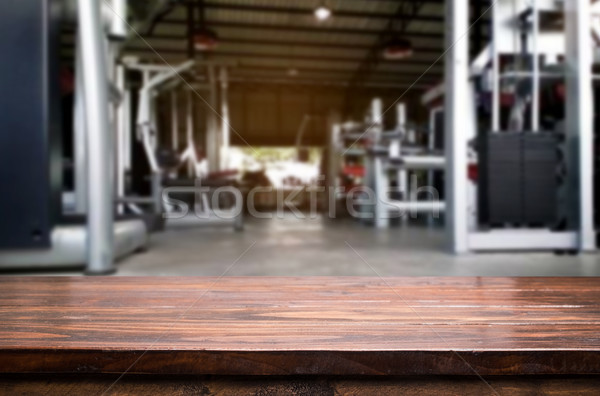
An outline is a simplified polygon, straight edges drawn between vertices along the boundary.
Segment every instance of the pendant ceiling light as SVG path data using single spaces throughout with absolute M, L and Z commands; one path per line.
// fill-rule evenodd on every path
M 192 37 L 194 48 L 198 51 L 205 52 L 213 50 L 217 47 L 219 41 L 216 32 L 210 29 L 206 28 L 205 19 L 205 9 L 203 0 L 198 0 L 197 4 L 198 16 L 198 24 L 199 28 L 195 29 Z
M 383 58 L 387 60 L 400 60 L 404 59 L 413 55 L 413 49 L 411 41 L 404 38 L 399 37 L 395 37 L 386 43 L 383 50 Z
M 216 48 L 218 44 L 218 37 L 216 33 L 212 30 L 204 28 L 199 28 L 194 34 L 193 40 L 194 42 L 194 48 L 199 51 L 210 51 Z
M 322 21 L 326 20 L 326 19 L 330 18 L 330 17 L 332 13 L 331 9 L 326 6 L 325 1 L 324 1 L 320 4 L 321 5 L 314 10 L 314 14 L 317 20 Z

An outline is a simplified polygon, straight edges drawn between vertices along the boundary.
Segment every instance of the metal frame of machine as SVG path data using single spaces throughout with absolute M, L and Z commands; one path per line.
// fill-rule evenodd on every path
M 166 226 L 189 225 L 231 225 L 237 230 L 243 229 L 243 215 L 240 202 L 228 209 L 215 208 L 208 192 L 195 191 L 202 186 L 202 180 L 209 176 L 209 171 L 216 172 L 225 171 L 228 164 L 229 136 L 230 130 L 226 90 L 228 86 L 226 64 L 221 67 L 220 78 L 221 82 L 220 91 L 222 115 L 222 124 L 221 128 L 208 116 L 206 147 L 218 147 L 213 150 L 207 150 L 207 158 L 200 161 L 196 153 L 194 115 L 194 97 L 199 89 L 209 90 L 211 96 L 217 96 L 213 91 L 219 89 L 215 83 L 201 84 L 196 82 L 193 86 L 186 82 L 183 87 L 187 95 L 186 118 L 186 146 L 183 152 L 177 154 L 180 166 L 187 163 L 188 175 L 195 183 L 195 187 L 183 186 L 170 188 L 196 194 L 197 198 L 192 212 L 183 215 L 176 212 L 174 205 L 170 204 L 171 199 L 163 194 L 170 190 L 164 188 L 163 179 L 170 176 L 170 170 L 162 167 L 157 157 L 158 144 L 160 131 L 156 121 L 155 98 L 162 93 L 171 92 L 171 124 L 170 139 L 173 152 L 177 153 L 179 149 L 179 115 L 175 89 L 181 84 L 181 73 L 192 70 L 196 66 L 201 65 L 206 66 L 210 82 L 214 75 L 215 63 L 190 60 L 176 67 L 137 63 L 137 59 L 130 58 L 123 60 L 127 69 L 141 72 L 143 82 L 139 91 L 138 110 L 136 120 L 138 139 L 142 142 L 145 154 L 150 166 L 152 185 L 152 197 L 120 197 L 119 201 L 130 205 L 151 204 L 155 213 L 161 214 L 165 211 Z M 235 201 L 241 201 L 241 194 L 235 193 Z
M 196 178 L 209 171 L 216 172 L 227 168 L 230 130 L 227 99 L 228 77 L 227 64 L 208 61 L 188 62 L 176 70 L 168 66 L 119 64 L 121 48 L 139 31 L 145 31 L 151 22 L 164 8 L 166 1 L 158 1 L 150 5 L 145 19 L 127 22 L 128 0 L 113 0 L 106 2 L 98 0 L 70 0 L 62 3 L 63 18 L 77 23 L 74 123 L 74 191 L 63 193 L 63 209 L 76 216 L 87 219 L 87 226 L 68 225 L 56 227 L 47 239 L 52 248 L 41 250 L 24 249 L 0 251 L 0 267 L 80 266 L 86 263 L 86 272 L 90 274 L 103 274 L 113 272 L 115 259 L 145 247 L 148 239 L 148 229 L 143 219 L 115 220 L 115 205 L 120 215 L 128 208 L 135 210 L 137 204 L 152 204 L 156 213 L 162 213 L 163 204 L 158 165 L 155 160 L 156 137 L 151 129 L 154 122 L 152 111 L 153 91 L 182 71 L 200 63 L 206 66 L 208 77 L 206 86 L 210 91 L 210 99 L 206 103 L 213 109 L 220 107 L 222 124 L 220 128 L 213 110 L 207 118 L 207 138 L 208 170 L 200 172 L 193 144 L 192 93 L 198 86 L 189 85 L 187 125 L 188 146 L 182 156 L 182 161 L 193 163 L 193 177 Z M 131 167 L 131 139 L 131 93 L 127 86 L 127 68 L 136 67 L 146 74 L 146 87 L 142 91 L 138 124 L 153 175 L 153 197 L 126 197 L 126 176 Z M 241 214 L 233 218 L 223 211 L 218 210 L 219 221 L 224 220 L 240 230 L 243 224 Z M 173 145 L 177 145 L 178 120 L 176 116 L 177 98 L 173 95 Z M 202 214 L 215 212 L 206 208 L 208 200 L 202 196 Z M 202 218 L 193 224 L 215 224 L 213 216 L 206 220 Z M 217 102 L 219 83 L 221 90 L 221 104 Z M 158 73 L 150 78 L 152 72 Z
M 90 274 L 105 274 L 115 271 L 114 260 L 137 250 L 145 248 L 148 239 L 146 226 L 142 220 L 134 219 L 114 222 L 113 186 L 111 134 L 107 131 L 114 131 L 115 120 L 122 93 L 113 84 L 116 64 L 116 56 L 122 43 L 127 39 L 126 0 L 113 0 L 109 3 L 102 3 L 98 0 L 68 1 L 63 4 L 63 18 L 78 22 L 76 53 L 76 70 L 74 139 L 75 143 L 75 191 L 72 195 L 72 213 L 86 216 L 87 226 L 57 224 L 52 231 L 50 248 L 41 250 L 24 249 L 0 251 L 0 264 L 5 268 L 30 268 L 86 265 L 86 272 Z
M 547 37 L 539 32 L 539 9 L 560 6 L 560 2 L 536 0 L 530 5 L 519 0 L 519 11 L 531 7 L 532 31 L 529 37 L 534 60 L 531 75 L 533 83 L 533 108 L 537 108 L 539 101 L 537 90 L 541 76 L 539 70 L 539 54 L 551 47 L 553 52 L 560 52 L 565 55 L 567 100 L 566 123 L 567 154 L 569 171 L 568 182 L 571 195 L 568 207 L 571 211 L 569 218 L 569 231 L 555 231 L 547 229 L 508 229 L 485 231 L 470 229 L 468 207 L 467 145 L 470 139 L 475 135 L 474 88 L 471 79 L 474 66 L 492 64 L 493 100 L 493 113 L 492 130 L 497 130 L 499 119 L 498 111 L 500 74 L 499 69 L 499 54 L 506 52 L 515 52 L 519 50 L 501 39 L 504 31 L 511 28 L 510 18 L 518 18 L 514 13 L 504 12 L 511 8 L 512 1 L 502 0 L 494 3 L 492 25 L 494 41 L 470 69 L 469 61 L 468 18 L 469 5 L 467 0 L 451 0 L 446 3 L 447 27 L 447 38 L 445 96 L 446 151 L 448 160 L 446 174 L 446 198 L 448 202 L 446 221 L 449 247 L 454 253 L 465 253 L 474 251 L 531 250 L 573 250 L 583 252 L 594 251 L 596 247 L 593 219 L 593 191 L 592 150 L 593 144 L 591 70 L 592 61 L 591 20 L 591 3 L 583 1 L 564 1 L 565 32 Z M 536 111 L 531 111 L 534 130 L 538 130 L 539 120 Z M 566 48 L 558 48 L 562 42 Z
M 382 134 L 378 140 L 379 144 L 386 143 L 381 149 L 376 148 L 369 163 L 373 168 L 374 181 L 373 179 L 374 190 L 377 197 L 375 207 L 375 225 L 379 228 L 389 227 L 389 221 L 393 213 L 400 213 L 404 218 L 420 213 L 426 213 L 437 215 L 445 210 L 445 203 L 432 191 L 431 186 L 426 186 L 427 192 L 432 193 L 432 200 L 428 201 L 418 200 L 417 195 L 421 189 L 411 185 L 408 179 L 408 172 L 418 170 L 439 170 L 445 168 L 445 160 L 443 155 L 436 154 L 426 147 L 415 148 L 406 146 L 406 144 L 415 144 L 413 135 L 417 132 L 411 130 L 407 125 L 405 105 L 401 103 L 397 106 L 398 122 L 396 130 L 386 136 Z M 395 171 L 397 175 L 399 193 L 403 195 L 401 200 L 389 198 L 390 181 L 389 176 L 390 171 Z M 382 120 L 381 105 L 374 101 L 373 110 L 375 120 Z
M 374 225 L 378 228 L 385 228 L 389 226 L 391 218 L 400 217 L 405 220 L 411 215 L 418 213 L 438 214 L 444 211 L 446 205 L 432 194 L 434 199 L 430 201 L 417 200 L 417 193 L 424 192 L 417 186 L 409 186 L 409 172 L 419 170 L 443 170 L 445 166 L 444 156 L 435 153 L 427 147 L 415 147 L 415 131 L 407 124 L 405 103 L 401 103 L 396 106 L 397 122 L 394 130 L 384 131 L 382 100 L 376 97 L 371 103 L 370 114 L 365 124 L 349 122 L 343 124 L 335 123 L 331 125 L 330 151 L 333 153 L 328 174 L 330 180 L 336 179 L 338 172 L 336 163 L 338 159 L 348 156 L 363 156 L 365 171 L 363 186 L 371 189 L 374 193 L 374 202 L 361 205 L 361 216 L 366 215 L 373 219 Z M 368 143 L 365 148 L 353 148 L 354 144 L 367 139 Z M 398 185 L 392 189 L 389 175 L 393 171 Z M 401 199 L 392 199 L 392 192 L 400 193 Z M 343 142 L 348 139 L 353 142 L 348 148 Z M 330 182 L 331 188 L 337 186 Z

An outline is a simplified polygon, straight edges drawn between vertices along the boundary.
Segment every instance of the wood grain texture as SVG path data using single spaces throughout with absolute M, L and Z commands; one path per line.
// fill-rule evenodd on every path
M 600 280 L 595 278 L 341 278 L 130 278 L 0 277 L 0 373 L 121 373 L 134 364 L 128 372 L 135 374 L 253 375 L 470 375 L 477 371 L 480 375 L 600 374 Z
M 600 385 L 600 377 L 590 377 L 544 378 L 540 377 L 510 377 L 486 378 L 488 385 L 478 378 L 468 377 L 385 378 L 305 377 L 217 377 L 206 378 L 179 376 L 175 377 L 125 376 L 112 386 L 117 377 L 111 376 L 97 376 L 81 375 L 77 376 L 47 375 L 34 377 L 26 376 L 0 377 L 0 395 L 103 395 L 107 396 L 118 395 L 171 395 L 184 396 L 188 395 L 243 396 L 335 396 L 346 395 L 350 396 L 367 395 L 390 396 L 452 396 L 539 395 L 562 396 L 573 395 L 586 396 L 597 396 Z

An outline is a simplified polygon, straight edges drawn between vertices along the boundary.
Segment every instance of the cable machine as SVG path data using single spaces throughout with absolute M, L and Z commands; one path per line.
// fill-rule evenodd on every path
M 24 268 L 86 265 L 86 273 L 103 274 L 115 271 L 114 260 L 146 247 L 147 231 L 145 222 L 135 216 L 118 216 L 114 209 L 113 138 L 123 94 L 116 77 L 116 59 L 121 45 L 127 38 L 127 4 L 125 0 L 99 1 L 20 0 L 2 2 L 0 9 L 2 24 L 7 29 L 0 46 L 10 57 L 3 61 L 2 86 L 6 89 L 17 84 L 14 96 L 5 104 L 0 120 L 6 140 L 1 146 L 4 174 L 0 175 L 4 183 L 17 187 L 4 197 L 16 201 L 1 204 L 2 216 L 0 266 L 4 268 Z M 64 192 L 62 182 L 63 158 L 59 142 L 62 129 L 58 104 L 60 100 L 58 62 L 58 38 L 63 21 L 77 22 L 75 61 L 74 150 L 75 192 Z M 18 139 L 24 139 L 25 144 L 20 144 Z M 26 165 L 15 168 L 19 162 Z M 10 168 L 15 174 L 6 173 Z
M 592 6 L 586 1 L 500 0 L 492 8 L 492 43 L 470 64 L 468 54 L 468 2 L 463 0 L 447 1 L 448 23 L 452 28 L 447 35 L 448 51 L 446 55 L 446 82 L 443 88 L 448 166 L 446 171 L 447 231 L 451 250 L 456 253 L 475 251 L 542 250 L 592 251 L 596 249 L 593 209 L 593 104 L 591 67 L 592 63 Z M 487 226 L 482 228 L 481 216 L 485 210 L 501 213 L 501 204 L 509 211 L 517 205 L 525 205 L 520 213 L 534 213 L 528 205 L 531 195 L 547 188 L 530 184 L 545 180 L 549 168 L 536 174 L 537 170 L 560 163 L 557 153 L 564 153 L 564 199 L 556 210 L 559 219 L 563 211 L 565 220 L 552 226 L 529 224 L 518 228 Z M 541 93 L 549 78 L 564 80 L 565 117 L 562 127 L 554 123 L 559 132 L 543 133 L 544 120 L 540 116 L 542 102 Z M 478 212 L 479 222 L 469 222 L 469 195 L 468 160 L 467 152 L 473 141 L 477 142 L 479 171 L 476 195 L 487 197 L 487 208 L 479 204 Z M 499 191 L 501 176 L 516 183 L 510 191 L 523 199 L 517 203 L 509 203 L 511 198 Z M 483 127 L 475 111 L 477 103 L 489 103 L 490 127 Z M 502 173 L 512 166 L 523 175 L 518 179 Z M 510 110 L 502 109 L 510 98 Z M 553 189 L 553 194 L 560 194 L 560 187 Z M 552 22 L 563 19 L 564 31 L 561 24 Z

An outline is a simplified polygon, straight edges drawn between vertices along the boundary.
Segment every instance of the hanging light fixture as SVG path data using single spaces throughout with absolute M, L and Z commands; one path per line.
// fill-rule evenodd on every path
M 324 0 L 323 0 L 320 5 L 321 6 L 317 7 L 314 11 L 314 14 L 317 20 L 322 21 L 327 20 L 325 19 L 331 18 L 330 17 L 332 13 L 331 9 L 327 7 Z
M 413 55 L 413 49 L 411 41 L 407 39 L 400 37 L 395 37 L 388 41 L 385 45 L 383 51 L 383 58 L 387 60 L 401 60 L 409 57 Z
M 217 34 L 213 30 L 205 28 L 199 28 L 194 34 L 193 40 L 194 42 L 194 48 L 199 51 L 210 51 L 216 48 L 218 44 L 218 38 Z
M 199 28 L 195 29 L 192 37 L 194 48 L 198 51 L 204 52 L 213 50 L 217 47 L 218 43 L 218 37 L 215 31 L 212 30 L 205 27 L 205 9 L 203 0 L 198 0 L 197 5 L 199 25 L 198 24 Z
M 406 30 L 407 22 L 407 18 L 403 15 L 402 17 L 393 19 L 391 22 L 390 30 L 388 34 L 388 40 L 384 42 L 382 54 L 383 59 L 388 60 L 401 60 L 409 57 L 413 55 L 413 49 L 412 42 L 401 35 Z

